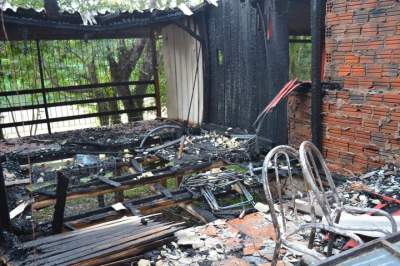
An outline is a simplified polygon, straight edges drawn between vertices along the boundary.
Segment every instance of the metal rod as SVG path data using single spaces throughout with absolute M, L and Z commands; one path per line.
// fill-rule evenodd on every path
M 65 101 L 52 103 L 48 103 L 46 107 L 68 106 L 72 105 L 83 104 L 93 103 L 108 102 L 122 100 L 131 100 L 149 98 L 155 98 L 155 94 L 144 94 L 142 95 L 121 96 L 115 97 L 99 98 L 95 99 L 75 100 L 69 101 Z M 20 106 L 10 107 L 0 108 L 0 113 L 3 112 L 17 111 L 26 110 L 36 109 L 40 108 L 44 108 L 46 106 L 43 104 L 38 104 L 34 105 L 30 105 Z
M 38 60 L 40 77 L 41 83 L 41 88 L 44 89 L 45 89 L 44 75 L 43 70 L 43 65 L 41 53 L 40 48 L 40 44 L 39 40 L 36 40 L 36 44 Z M 49 115 L 47 103 L 46 92 L 42 90 L 42 94 L 45 112 L 47 128 L 48 128 L 48 133 L 51 134 L 51 127 L 49 117 Z
M 38 89 L 28 89 L 16 91 L 6 91 L 0 92 L 0 96 L 12 96 L 26 94 L 31 94 L 45 92 L 59 92 L 64 91 L 81 90 L 97 88 L 101 88 L 114 87 L 130 85 L 138 85 L 155 84 L 154 80 L 141 80 L 137 81 L 129 81 L 115 82 L 99 83 L 80 85 L 67 86 L 57 87 L 53 87 Z
M 0 164 L 0 230 L 5 230 L 10 231 L 11 229 L 11 225 L 8 206 L 7 195 L 4 177 L 3 170 L 2 166 Z
M 68 187 L 69 179 L 66 177 L 61 172 L 57 172 L 57 179 L 56 198 L 57 196 L 55 207 L 54 216 L 53 214 L 52 230 L 54 234 L 61 233 L 63 228 L 64 212 Z
M 381 240 L 380 242 L 384 247 L 385 245 L 385 248 L 389 249 L 390 252 L 394 253 L 397 258 L 400 258 L 400 248 L 386 240 Z
M 157 56 L 156 38 L 156 34 L 154 30 L 153 30 L 151 34 L 151 38 L 150 39 L 152 56 L 153 74 L 154 84 L 155 88 L 156 100 L 157 113 L 157 117 L 161 117 L 161 107 L 160 90 L 159 75 L 158 71 L 159 71 Z
M 151 107 L 132 109 L 115 111 L 101 112 L 89 114 L 78 115 L 62 117 L 52 118 L 49 119 L 50 122 L 58 122 L 71 120 L 87 118 L 102 116 L 106 116 L 116 114 L 120 114 L 132 112 L 136 112 L 151 111 L 156 110 L 156 109 L 155 105 Z M 46 123 L 46 119 L 40 119 L 36 120 L 32 120 L 20 122 L 2 124 L 3 128 L 19 126 Z M 142 120 L 139 117 L 138 120 Z
M 329 233 L 328 236 L 329 236 L 327 252 L 327 256 L 331 256 L 333 251 L 334 242 L 336 238 L 336 234 L 332 233 Z M 339 212 L 336 216 L 334 222 L 335 224 L 339 224 L 339 223 L 341 216 L 341 212 Z

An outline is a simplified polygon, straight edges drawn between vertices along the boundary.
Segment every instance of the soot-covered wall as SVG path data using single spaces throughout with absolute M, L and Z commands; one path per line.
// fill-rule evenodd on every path
M 213 9 L 208 13 L 209 75 L 205 104 L 206 112 L 205 121 L 218 124 L 246 129 L 251 129 L 252 124 L 261 110 L 279 91 L 288 80 L 288 0 L 269 0 L 264 2 L 263 11 L 268 30 L 267 51 L 267 59 L 265 53 L 265 48 L 261 21 L 256 10 L 248 1 L 230 0 L 220 0 L 218 8 Z M 276 143 L 287 143 L 287 116 L 286 105 L 282 104 L 269 116 L 263 129 L 263 135 Z

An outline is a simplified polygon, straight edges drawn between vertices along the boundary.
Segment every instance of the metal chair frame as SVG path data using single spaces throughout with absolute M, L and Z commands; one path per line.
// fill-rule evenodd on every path
M 397 232 L 397 225 L 393 217 L 388 213 L 382 210 L 371 208 L 364 208 L 348 206 L 344 206 L 342 199 L 337 190 L 330 171 L 320 151 L 310 141 L 306 141 L 301 144 L 299 151 L 300 164 L 301 164 L 304 177 L 307 183 L 315 197 L 318 204 L 321 208 L 323 214 L 328 224 L 341 230 L 356 231 L 374 231 L 383 233 L 388 235 Z M 352 214 L 364 214 L 369 213 L 386 217 L 390 221 L 392 229 L 391 232 L 377 227 L 365 226 L 348 226 L 344 227 L 338 224 L 342 212 L 346 212 Z M 329 191 L 325 191 L 322 178 L 318 167 L 315 158 L 317 159 L 322 169 L 321 169 L 329 186 Z M 333 203 L 331 205 L 329 199 L 333 199 Z
M 309 229 L 313 231 L 318 229 L 345 236 L 350 238 L 361 244 L 364 242 L 356 235 L 350 232 L 324 224 L 318 223 L 316 221 L 315 214 L 312 210 L 312 223 L 304 223 L 299 225 L 296 229 L 289 232 L 287 230 L 285 214 L 282 197 L 282 188 L 280 178 L 278 160 L 280 157 L 284 157 L 286 166 L 288 170 L 288 180 L 293 184 L 292 168 L 291 164 L 290 157 L 297 159 L 299 158 L 299 153 L 294 148 L 284 145 L 276 147 L 269 152 L 265 158 L 262 170 L 262 181 L 267 202 L 269 206 L 272 221 L 274 226 L 276 237 L 276 244 L 272 264 L 274 266 L 277 264 L 281 247 L 283 245 L 290 249 L 310 256 L 319 261 L 327 257 L 312 249 L 311 250 L 312 244 L 307 247 L 297 244 L 291 243 L 288 238 L 301 231 Z M 270 188 L 268 177 L 268 170 L 272 168 L 275 170 L 275 176 L 278 193 L 279 210 L 282 222 L 282 227 L 279 223 L 277 214 L 275 210 L 274 202 Z M 295 207 L 295 191 L 292 192 L 292 199 L 296 219 L 297 217 L 297 211 Z M 313 201 L 312 194 L 309 193 L 310 201 Z M 290 187 L 295 190 L 293 185 Z

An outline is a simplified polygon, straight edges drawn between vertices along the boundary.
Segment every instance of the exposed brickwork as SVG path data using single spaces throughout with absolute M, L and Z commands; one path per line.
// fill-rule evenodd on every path
M 332 170 L 341 173 L 360 173 L 379 166 L 387 162 L 400 163 L 400 8 L 400 2 L 395 0 L 328 0 L 326 22 L 327 31 L 326 42 L 327 61 L 325 65 L 325 80 L 341 83 L 344 89 L 340 91 L 328 91 L 324 97 L 323 104 L 323 139 L 324 153 Z M 302 140 L 310 139 L 310 96 L 303 94 L 295 94 L 289 98 L 289 140 L 291 144 L 298 145 Z

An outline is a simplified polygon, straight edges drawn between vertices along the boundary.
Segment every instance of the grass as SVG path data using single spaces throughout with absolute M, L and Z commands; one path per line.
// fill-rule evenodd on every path
M 237 172 L 235 173 L 243 174 L 247 172 L 249 170 L 246 168 L 241 166 L 241 165 L 236 164 L 232 164 L 227 166 L 226 165 L 226 169 L 230 171 Z

